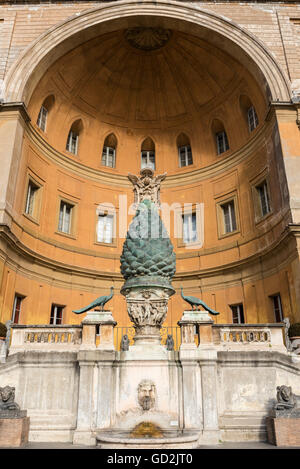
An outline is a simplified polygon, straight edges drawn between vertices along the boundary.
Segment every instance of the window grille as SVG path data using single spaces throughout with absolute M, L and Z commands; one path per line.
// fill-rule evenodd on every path
M 196 213 L 192 213 L 190 214 L 186 214 L 182 216 L 183 222 L 183 242 L 187 244 L 192 242 L 196 242 L 198 237 L 197 234 L 197 226 Z
M 260 205 L 261 215 L 264 216 L 270 212 L 270 205 L 269 200 L 268 189 L 266 181 L 263 182 L 263 183 L 256 187 L 259 197 Z
M 224 223 L 224 229 L 225 233 L 228 233 L 236 231 L 237 227 L 235 211 L 234 205 L 234 201 L 230 201 L 230 202 L 221 205 L 222 211 L 223 209 Z
M 258 119 L 254 106 L 252 106 L 247 110 L 248 124 L 249 132 L 252 132 L 258 125 Z
M 116 152 L 115 148 L 109 147 L 110 146 L 105 146 L 103 147 L 102 158 L 102 165 L 105 166 L 113 168 L 115 167 L 115 156 Z
M 155 152 L 153 151 L 142 151 L 141 154 L 141 167 L 142 169 L 147 167 L 152 169 L 155 170 Z
M 61 232 L 65 233 L 70 234 L 71 230 L 71 222 L 73 206 L 63 201 L 61 201 L 60 206 L 59 219 L 58 230 Z
M 193 163 L 192 152 L 191 147 L 190 145 L 186 145 L 184 146 L 178 147 L 179 157 L 179 163 L 180 167 L 183 167 L 194 164 Z
M 282 322 L 283 320 L 283 314 L 281 300 L 280 294 L 277 294 L 270 297 L 273 303 L 273 308 L 275 320 L 277 322 Z
M 66 148 L 68 151 L 76 155 L 77 155 L 78 147 L 79 134 L 72 130 L 70 130 L 67 141 Z
M 232 311 L 232 322 L 236 324 L 241 324 L 245 322 L 244 319 L 244 315 L 243 304 L 238 304 L 236 305 L 231 305 L 230 307 Z
M 64 307 L 59 305 L 53 304 L 52 303 L 50 319 L 50 324 L 54 325 L 58 325 L 62 324 L 63 315 L 63 311 Z
M 25 209 L 25 213 L 31 216 L 35 215 L 34 214 L 34 207 L 36 194 L 39 188 L 31 181 L 29 181 L 27 193 Z
M 221 131 L 223 132 L 219 132 L 216 134 L 217 152 L 219 154 L 221 154 L 229 149 L 229 145 L 227 135 L 225 131 Z
M 109 244 L 112 243 L 113 239 L 113 227 L 114 217 L 111 215 L 98 215 L 97 230 L 97 241 L 100 242 Z
M 48 115 L 48 110 L 42 105 L 40 109 L 37 121 L 37 124 L 40 129 L 45 132 L 46 128 L 47 117 Z
M 12 316 L 12 321 L 14 324 L 18 324 L 20 319 L 21 309 L 21 305 L 24 298 L 24 297 L 21 296 L 16 294 L 14 300 Z

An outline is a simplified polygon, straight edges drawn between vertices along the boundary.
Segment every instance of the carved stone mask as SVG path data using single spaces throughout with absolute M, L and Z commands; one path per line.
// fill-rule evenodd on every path
M 143 409 L 144 411 L 149 410 L 154 407 L 155 403 L 155 384 L 152 382 L 148 380 L 144 380 L 139 384 L 138 389 L 138 401 L 140 405 Z

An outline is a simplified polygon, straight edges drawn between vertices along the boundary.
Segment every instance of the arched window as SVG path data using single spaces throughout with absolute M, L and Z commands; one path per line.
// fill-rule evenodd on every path
M 250 133 L 257 127 L 259 123 L 257 114 L 255 108 L 252 103 L 250 99 L 245 95 L 241 95 L 240 98 L 240 106 L 243 114 L 248 126 L 248 129 Z
M 39 112 L 37 120 L 37 124 L 40 129 L 44 132 L 46 131 L 47 120 L 48 114 L 52 107 L 53 107 L 54 103 L 55 100 L 53 95 L 50 95 L 44 100 Z
M 212 124 L 212 131 L 215 139 L 216 145 L 217 154 L 219 155 L 229 150 L 229 144 L 227 134 L 224 127 L 223 123 L 219 120 L 215 118 Z
M 155 145 L 152 139 L 148 137 L 148 138 L 143 141 L 141 148 L 141 167 L 142 169 L 147 167 L 152 169 L 155 170 Z
M 101 164 L 104 166 L 115 168 L 116 154 L 117 140 L 114 134 L 110 134 L 105 138 L 102 154 L 102 159 Z
M 193 164 L 193 160 L 191 147 L 189 139 L 184 133 L 181 133 L 177 138 L 177 144 L 179 159 L 179 166 L 182 167 L 188 166 Z
M 82 131 L 83 127 L 81 119 L 77 119 L 72 125 L 69 132 L 66 145 L 66 150 L 76 155 L 78 151 L 79 137 L 79 136 Z

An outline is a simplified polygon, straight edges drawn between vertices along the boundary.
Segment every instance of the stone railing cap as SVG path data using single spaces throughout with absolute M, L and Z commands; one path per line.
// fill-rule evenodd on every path
M 54 329 L 58 328 L 56 329 L 65 328 L 63 329 L 70 328 L 68 329 L 75 328 L 82 328 L 82 326 L 81 324 L 61 325 L 51 325 L 47 324 L 35 325 L 26 325 L 16 324 L 12 324 L 11 327 L 15 329 L 26 329 L 37 328 Z
M 284 328 L 286 324 L 282 323 L 265 323 L 263 324 L 214 324 L 213 327 L 222 328 L 268 328 Z

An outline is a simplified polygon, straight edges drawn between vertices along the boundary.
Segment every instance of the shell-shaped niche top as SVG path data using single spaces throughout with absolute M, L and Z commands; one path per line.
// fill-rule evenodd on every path
M 158 49 L 166 45 L 170 38 L 172 33 L 171 30 L 162 28 L 142 27 L 136 27 L 125 30 L 125 37 L 130 45 L 135 48 L 146 51 L 150 51 Z
M 160 217 L 156 204 L 149 199 L 145 199 L 139 204 L 135 215 L 129 227 L 126 239 L 123 246 L 123 251 L 121 257 L 121 272 L 125 280 L 138 277 L 142 278 L 146 276 L 148 277 L 163 278 L 169 282 L 175 274 L 176 266 L 176 260 L 172 245 L 167 231 Z

